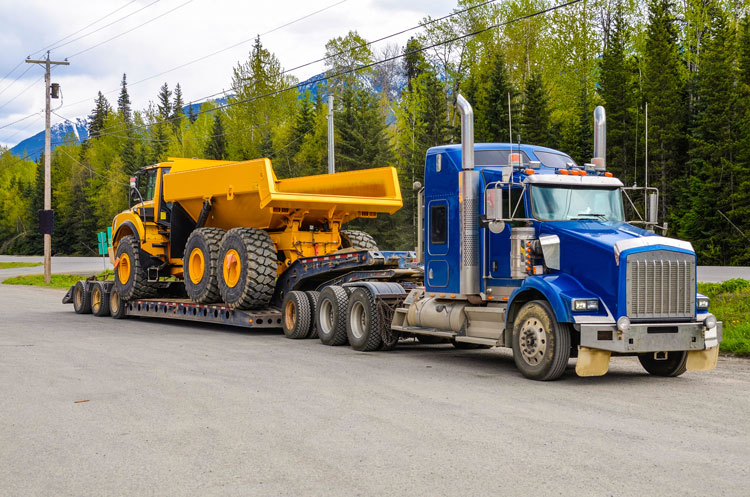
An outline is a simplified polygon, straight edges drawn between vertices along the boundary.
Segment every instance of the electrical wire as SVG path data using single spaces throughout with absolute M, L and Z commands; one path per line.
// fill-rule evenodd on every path
M 26 69 L 4 88 L 5 89 L 0 90 L 0 95 L 1 95 L 11 87 L 30 70 L 32 67 L 30 64 Z M 19 65 L 15 66 L 18 67 L 26 61 L 22 61 Z M 8 73 L 9 74 L 15 70 L 15 68 Z
M 13 122 L 0 126 L 0 130 L 5 128 L 21 122 L 34 116 L 35 116 L 39 115 L 39 111 L 26 116 Z
M 12 102 L 21 95 L 30 89 L 40 81 L 44 79 L 44 76 L 41 76 L 41 77 L 35 80 L 28 86 L 5 103 L 2 105 L 0 105 L 0 110 L 2 109 Z

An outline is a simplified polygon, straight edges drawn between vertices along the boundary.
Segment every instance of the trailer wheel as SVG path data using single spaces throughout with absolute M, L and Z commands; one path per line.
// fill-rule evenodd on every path
M 377 243 L 371 235 L 365 232 L 354 230 L 341 230 L 339 232 L 341 239 L 341 248 L 349 248 L 379 251 Z
M 83 281 L 79 281 L 74 285 L 73 292 L 73 299 L 74 311 L 79 314 L 87 314 L 91 313 L 91 294 L 86 290 L 86 285 Z
M 382 345 L 381 330 L 381 326 L 376 301 L 371 292 L 363 288 L 356 288 L 349 297 L 347 312 L 348 319 L 346 321 L 347 334 L 348 340 L 352 348 L 359 351 L 371 351 L 376 350 Z
M 336 346 L 346 344 L 347 340 L 347 314 L 348 294 L 344 288 L 339 286 L 328 286 L 320 294 L 316 319 L 318 335 L 322 343 L 327 345 Z
M 570 331 L 568 326 L 557 322 L 552 310 L 547 302 L 540 300 L 525 303 L 516 318 L 513 326 L 512 343 L 514 362 L 523 375 L 533 380 L 553 380 L 559 378 L 564 372 L 570 356 Z
M 110 314 L 112 318 L 117 319 L 122 319 L 126 317 L 127 311 L 127 304 L 122 300 L 118 291 L 116 288 L 112 288 L 109 294 L 109 304 Z
M 213 303 L 219 300 L 219 285 L 218 281 L 219 261 L 222 240 L 226 231 L 219 228 L 200 228 L 193 231 L 186 242 L 185 251 L 185 257 L 183 265 L 184 273 L 184 281 L 186 292 L 193 302 L 201 304 Z
M 109 295 L 103 282 L 94 282 L 91 287 L 91 309 L 93 314 L 98 317 L 109 316 L 110 312 L 109 299 Z
M 117 267 L 114 272 L 115 280 L 114 285 L 123 299 L 127 300 L 152 296 L 156 293 L 156 285 L 148 282 L 146 268 L 142 267 L 140 256 L 140 248 L 138 242 L 131 234 L 122 238 L 117 246 L 116 256 L 119 261 Z
M 686 372 L 686 364 L 688 355 L 686 351 L 671 351 L 669 352 L 646 353 L 638 354 L 638 359 L 645 370 L 652 375 L 666 377 L 676 377 L 681 375 Z M 659 354 L 663 354 L 663 356 L 656 357 Z
M 239 309 L 250 309 L 267 307 L 274 292 L 277 269 L 277 258 L 273 242 L 268 234 L 263 230 L 252 228 L 235 228 L 226 232 L 222 240 L 219 258 L 222 265 L 218 273 L 220 294 L 222 298 L 230 308 Z
M 318 333 L 316 320 L 320 292 L 316 291 L 306 291 L 305 293 L 308 298 L 310 306 L 311 318 L 311 324 L 309 333 L 306 338 L 318 338 Z
M 283 331 L 286 337 L 292 339 L 301 339 L 306 337 L 309 333 L 311 325 L 310 301 L 304 291 L 290 291 L 284 298 L 282 304 L 282 325 Z

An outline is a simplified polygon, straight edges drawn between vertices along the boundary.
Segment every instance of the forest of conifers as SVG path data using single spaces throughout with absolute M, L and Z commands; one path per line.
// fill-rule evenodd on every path
M 750 4 L 749 0 L 702 0 L 586 0 L 541 15 L 515 20 L 556 5 L 552 0 L 510 0 L 503 2 L 460 0 L 453 16 L 442 20 L 427 18 L 404 46 L 369 42 L 353 31 L 332 37 L 325 47 L 327 73 L 324 82 L 300 88 L 270 47 L 257 38 L 247 59 L 236 63 L 226 104 L 209 101 L 184 113 L 183 91 L 191 82 L 165 83 L 148 108 L 132 110 L 124 73 L 118 101 L 108 102 L 101 93 L 92 100 L 88 140 L 57 145 L 52 155 L 53 207 L 55 211 L 54 255 L 95 255 L 96 233 L 110 224 L 114 215 L 128 206 L 128 177 L 140 168 L 173 156 L 236 160 L 269 157 L 279 178 L 327 172 L 327 94 L 335 95 L 336 171 L 394 165 L 400 175 L 404 206 L 397 214 L 359 225 L 374 235 L 382 248 L 409 249 L 416 243 L 413 182 L 423 180 L 423 160 L 428 147 L 460 141 L 455 98 L 460 91 L 475 108 L 476 142 L 507 142 L 509 138 L 508 92 L 511 96 L 512 140 L 553 147 L 569 153 L 579 164 L 590 161 L 593 146 L 592 111 L 597 104 L 607 109 L 607 168 L 629 185 L 644 185 L 646 159 L 650 184 L 661 189 L 660 219 L 668 223 L 668 235 L 692 241 L 701 265 L 750 265 Z M 36 216 L 43 199 L 43 161 L 26 161 L 0 147 L 0 253 L 38 254 L 43 249 Z M 644 109 L 648 101 L 648 154 L 645 158 Z

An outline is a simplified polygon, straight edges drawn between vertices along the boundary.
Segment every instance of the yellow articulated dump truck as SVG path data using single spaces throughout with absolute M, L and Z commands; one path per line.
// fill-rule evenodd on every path
M 393 213 L 401 207 L 402 202 L 396 170 L 390 167 L 286 179 L 277 179 L 269 159 L 234 161 L 169 158 L 167 162 L 144 168 L 131 181 L 131 208 L 117 215 L 113 222 L 111 259 L 115 269 L 114 289 L 124 301 L 155 296 L 163 280 L 171 278 L 184 281 L 184 290 L 191 301 L 198 304 L 223 303 L 231 309 L 260 309 L 268 306 L 275 292 L 277 279 L 300 258 L 318 257 L 355 249 L 378 250 L 375 240 L 365 232 L 342 230 L 345 223 L 358 218 L 374 218 L 379 213 Z

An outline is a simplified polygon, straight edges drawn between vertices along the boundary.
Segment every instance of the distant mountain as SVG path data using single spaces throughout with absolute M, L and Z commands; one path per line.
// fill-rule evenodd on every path
M 87 124 L 86 118 L 77 118 L 74 122 L 66 121 L 51 126 L 51 135 L 52 149 L 54 149 L 56 143 L 60 143 L 72 135 L 74 140 L 79 143 L 88 137 Z M 44 147 L 45 135 L 44 131 L 43 131 L 23 140 L 9 150 L 10 152 L 20 157 L 30 154 L 28 158 L 35 161 L 42 155 Z

